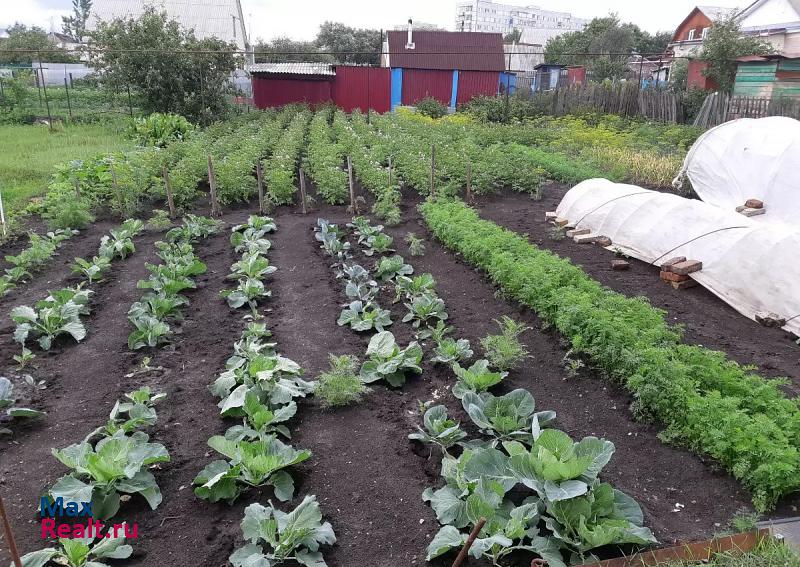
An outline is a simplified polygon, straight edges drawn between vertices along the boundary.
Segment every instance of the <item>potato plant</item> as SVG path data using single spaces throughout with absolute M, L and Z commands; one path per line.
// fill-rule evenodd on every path
M 297 164 L 304 145 L 310 117 L 309 111 L 304 110 L 297 113 L 279 139 L 271 156 L 264 164 L 265 183 L 272 202 L 277 205 L 291 203 L 296 190 L 295 185 L 297 174 Z
M 329 124 L 331 109 L 323 109 L 316 112 L 311 120 L 309 130 L 309 137 L 306 160 L 309 172 L 322 198 L 329 204 L 343 204 L 347 199 L 349 190 L 347 172 L 341 168 L 345 157 L 344 148 L 337 142 L 335 132 Z

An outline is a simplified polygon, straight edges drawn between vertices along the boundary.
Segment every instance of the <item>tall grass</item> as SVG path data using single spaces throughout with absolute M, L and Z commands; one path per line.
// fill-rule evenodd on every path
M 0 125 L 0 189 L 5 207 L 9 210 L 22 207 L 27 199 L 45 192 L 47 185 L 56 165 L 76 159 L 84 159 L 99 153 L 112 152 L 132 148 L 132 143 L 124 138 L 123 132 L 124 126 L 122 122 L 109 122 L 93 124 L 75 124 L 59 126 L 53 132 L 45 125 Z

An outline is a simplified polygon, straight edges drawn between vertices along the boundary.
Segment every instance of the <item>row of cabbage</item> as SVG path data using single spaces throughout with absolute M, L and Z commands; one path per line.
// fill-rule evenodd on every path
M 224 434 L 211 437 L 207 444 L 226 459 L 212 460 L 193 480 L 196 496 L 211 502 L 225 501 L 231 504 L 248 491 L 269 485 L 278 501 L 287 502 L 294 497 L 294 481 L 287 469 L 308 459 L 311 451 L 298 450 L 281 440 L 292 437 L 286 423 L 297 413 L 297 398 L 313 393 L 314 384 L 301 379 L 303 371 L 297 363 L 279 354 L 276 343 L 269 340 L 271 334 L 257 309 L 259 303 L 271 295 L 264 285 L 268 275 L 276 271 L 265 257 L 272 243 L 265 237 L 277 228 L 270 217 L 250 216 L 247 222 L 233 227 L 230 240 L 239 260 L 232 265 L 230 277 L 238 282 L 237 288 L 224 290 L 221 294 L 232 308 L 250 306 L 250 312 L 245 318 L 248 322 L 222 372 L 208 389 L 221 400 L 218 405 L 221 417 L 241 420 L 240 424 L 230 426 Z M 324 567 L 325 563 L 319 547 L 335 543 L 336 539 L 331 525 L 323 520 L 316 496 L 308 495 L 292 510 L 285 512 L 270 502 L 266 505 L 252 503 L 246 507 L 241 525 L 245 545 L 236 549 L 228 560 L 236 567 L 255 565 L 279 565 L 292 560 L 308 567 Z

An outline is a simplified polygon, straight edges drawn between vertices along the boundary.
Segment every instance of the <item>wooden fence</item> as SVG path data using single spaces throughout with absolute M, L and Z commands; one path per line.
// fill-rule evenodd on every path
M 712 93 L 707 97 L 694 122 L 695 126 L 710 128 L 731 120 L 742 118 L 760 118 L 770 116 L 786 116 L 800 120 L 800 99 L 792 98 L 770 98 L 739 96 L 732 96 L 721 93 Z

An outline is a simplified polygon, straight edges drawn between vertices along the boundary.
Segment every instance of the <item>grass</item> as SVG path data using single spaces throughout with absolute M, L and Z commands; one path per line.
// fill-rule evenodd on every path
M 0 188 L 5 208 L 9 210 L 21 208 L 28 199 L 44 193 L 56 165 L 76 159 L 83 159 L 99 153 L 112 152 L 132 148 L 132 142 L 125 140 L 122 133 L 123 127 L 119 122 L 80 124 L 58 126 L 52 133 L 46 125 L 0 125 Z
M 800 557 L 785 546 L 773 540 L 767 540 L 750 552 L 743 554 L 728 552 L 716 554 L 709 562 L 703 562 L 703 565 L 714 567 L 800 567 Z M 667 563 L 659 563 L 659 567 L 685 567 L 696 566 L 699 562 L 671 562 Z
M 358 374 L 358 359 L 352 356 L 344 355 L 340 356 L 330 355 L 330 369 L 318 377 L 315 396 L 321 399 L 324 407 L 334 407 L 352 404 L 360 401 L 364 395 L 371 391 L 361 380 Z

